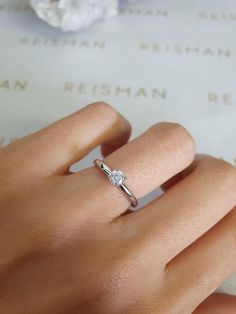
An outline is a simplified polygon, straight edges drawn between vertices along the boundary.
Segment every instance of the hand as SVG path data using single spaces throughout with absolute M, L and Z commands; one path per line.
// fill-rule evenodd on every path
M 51 125 L 45 129 L 23 138 L 0 150 L 0 308 L 2 314 L 43 314 L 112 313 L 183 314 L 192 313 L 196 308 L 196 313 L 236 313 L 236 302 L 233 296 L 211 295 L 226 277 L 236 271 L 236 216 L 233 208 L 236 203 L 236 169 L 228 163 L 206 156 L 198 156 L 194 162 L 194 142 L 186 130 L 178 124 L 162 123 L 154 125 L 143 134 L 127 144 L 130 133 L 130 124 L 107 104 L 97 103 L 86 107 L 66 118 Z M 70 166 L 85 156 L 92 149 L 101 144 L 106 163 L 112 168 L 121 169 L 128 177 L 127 184 L 138 199 L 163 184 L 164 194 L 137 212 L 127 213 L 129 201 L 125 194 L 113 186 L 102 172 L 94 166 L 76 173 L 69 173 Z

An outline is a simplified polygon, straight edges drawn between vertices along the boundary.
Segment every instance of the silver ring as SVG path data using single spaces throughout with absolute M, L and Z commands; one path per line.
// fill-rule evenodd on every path
M 138 204 L 138 202 L 136 198 L 126 185 L 123 183 L 127 178 L 122 171 L 118 170 L 111 170 L 109 166 L 107 165 L 102 161 L 98 159 L 96 159 L 95 161 L 94 159 L 94 164 L 101 170 L 106 174 L 112 184 L 117 187 L 121 189 L 126 195 L 129 199 L 132 207 L 136 207 Z

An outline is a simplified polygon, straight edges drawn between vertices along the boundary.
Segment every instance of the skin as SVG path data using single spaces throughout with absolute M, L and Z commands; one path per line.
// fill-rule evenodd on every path
M 236 297 L 213 293 L 226 278 L 236 271 L 236 216 L 234 208 L 236 204 L 236 170 L 232 165 L 208 156 L 195 156 L 195 147 L 193 139 L 181 125 L 170 123 L 162 123 L 154 125 L 136 139 L 128 142 L 131 130 L 130 124 L 109 105 L 96 102 L 40 131 L 19 140 L 1 149 L 0 154 L 0 301 L 1 314 L 37 314 L 118 313 L 205 314 L 236 314 Z M 122 170 L 128 176 L 127 184 L 139 199 L 159 186 L 163 186 L 164 194 L 136 212 L 129 212 L 129 201 L 121 191 L 113 187 L 101 171 L 95 165 L 76 173 L 70 173 L 70 166 L 85 156 L 94 148 L 100 144 L 105 162 L 112 168 Z

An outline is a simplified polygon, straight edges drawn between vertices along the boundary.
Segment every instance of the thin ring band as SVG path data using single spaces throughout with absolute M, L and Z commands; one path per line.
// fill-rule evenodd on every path
M 94 164 L 101 170 L 106 174 L 112 184 L 121 189 L 126 195 L 129 199 L 132 207 L 136 207 L 138 204 L 138 202 L 135 196 L 123 182 L 123 181 L 128 178 L 123 174 L 123 172 L 119 170 L 111 170 L 111 168 L 102 161 L 98 159 L 96 159 L 95 161 L 94 159 Z

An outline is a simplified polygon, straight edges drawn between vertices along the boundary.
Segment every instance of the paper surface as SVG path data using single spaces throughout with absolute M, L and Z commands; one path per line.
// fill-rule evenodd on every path
M 159 121 L 176 121 L 186 126 L 196 139 L 198 152 L 208 153 L 236 164 L 236 35 L 236 5 L 234 0 L 219 1 L 213 0 L 183 1 L 169 0 L 149 0 L 123 6 L 120 16 L 105 22 L 98 23 L 83 32 L 65 34 L 50 27 L 36 17 L 25 1 L 0 0 L 0 146 L 4 145 L 13 139 L 37 130 L 91 102 L 102 100 L 111 104 L 128 118 L 133 125 L 133 137 L 137 136 L 152 124 Z M 224 286 L 227 291 L 236 293 L 236 279 L 232 279 Z M 91 157 L 82 163 L 84 165 L 90 162 Z

